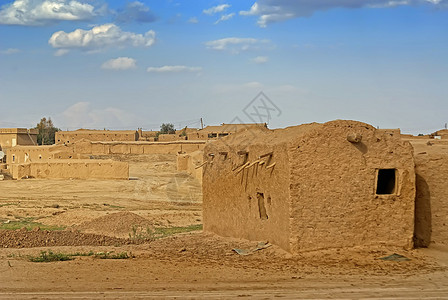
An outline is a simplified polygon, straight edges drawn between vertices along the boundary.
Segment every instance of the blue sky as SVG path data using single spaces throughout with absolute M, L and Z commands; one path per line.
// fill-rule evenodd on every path
M 130 129 L 157 129 L 162 122 L 172 122 L 177 126 L 199 126 L 199 118 L 204 118 L 206 126 L 235 121 L 250 122 L 243 110 L 262 90 L 280 111 L 270 117 L 269 126 L 274 128 L 313 122 L 323 122 L 335 119 L 352 119 L 366 122 L 381 128 L 399 128 L 408 133 L 429 133 L 441 128 L 448 122 L 448 0 L 322 0 L 194 1 L 169 0 L 135 1 L 79 0 L 18 0 L 0 2 L 0 127 L 32 127 L 44 116 L 51 117 L 57 126 L 63 129 L 89 128 Z

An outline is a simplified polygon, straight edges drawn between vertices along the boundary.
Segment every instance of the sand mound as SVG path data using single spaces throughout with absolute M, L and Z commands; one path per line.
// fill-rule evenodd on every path
M 83 232 L 88 233 L 92 233 L 115 237 L 123 238 L 127 238 L 131 236 L 141 234 L 142 232 L 146 232 L 147 228 L 152 228 L 153 226 L 152 222 L 136 214 L 129 212 L 120 212 L 116 213 L 105 215 L 83 223 L 74 228 L 80 230 Z
M 87 234 L 74 231 L 57 231 L 35 230 L 29 231 L 24 228 L 17 230 L 0 230 L 0 248 L 25 248 L 36 247 L 59 246 L 81 246 L 85 245 L 94 246 L 111 246 L 138 243 L 144 241 L 132 241 L 128 239 L 117 238 L 92 234 Z

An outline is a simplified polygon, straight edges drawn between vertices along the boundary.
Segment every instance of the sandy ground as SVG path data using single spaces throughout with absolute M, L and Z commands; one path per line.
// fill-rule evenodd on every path
M 407 251 L 394 248 L 363 248 L 309 252 L 295 257 L 274 246 L 243 256 L 237 255 L 232 248 L 253 249 L 258 243 L 235 239 L 224 238 L 197 231 L 170 236 L 141 244 L 100 246 L 80 245 L 22 248 L 0 246 L 0 299 L 74 299 L 95 298 L 99 299 L 198 298 L 225 299 L 229 298 L 346 299 L 448 299 L 448 246 L 433 244 L 430 248 Z M 135 180 L 124 181 L 30 180 L 0 182 L 0 220 L 4 222 L 27 219 L 44 224 L 69 226 L 73 230 L 127 238 L 130 223 L 143 227 L 179 227 L 202 224 L 200 183 L 187 175 L 175 171 L 175 156 L 166 155 L 139 156 L 115 157 L 130 162 L 131 175 Z M 71 261 L 44 263 L 29 262 L 27 256 L 50 250 L 63 253 L 88 252 L 128 252 L 133 258 L 122 260 L 107 260 L 91 257 L 77 257 Z M 385 261 L 378 259 L 396 252 L 407 257 L 409 261 Z M 113 226 L 121 219 L 121 226 Z

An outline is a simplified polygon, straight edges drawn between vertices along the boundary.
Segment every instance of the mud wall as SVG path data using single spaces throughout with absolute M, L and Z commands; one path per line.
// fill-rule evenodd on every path
M 8 165 L 24 163 L 29 162 L 34 162 L 51 159 L 64 158 L 81 158 L 80 156 L 73 153 L 72 149 L 63 145 L 53 145 L 49 146 L 18 146 L 10 148 L 6 151 L 7 161 Z
M 188 153 L 203 149 L 205 145 L 204 141 L 189 142 L 185 141 L 161 142 L 140 142 L 128 143 L 122 142 L 118 143 L 110 142 L 94 142 L 82 141 L 84 142 L 77 143 L 73 145 L 74 149 L 74 153 L 98 155 L 117 154 L 175 154 L 184 152 Z
M 0 133 L 0 148 L 5 149 L 12 147 L 16 145 L 37 145 L 37 135 L 35 134 L 29 134 L 31 135 L 21 133 L 17 134 L 18 133 Z M 13 140 L 15 140 L 15 145 L 13 145 Z
M 426 247 L 432 243 L 439 244 L 448 244 L 448 185 L 447 181 L 448 175 L 448 146 L 443 143 L 426 144 L 413 142 L 415 153 L 417 183 L 417 189 L 415 213 L 415 246 Z
M 291 247 L 293 252 L 339 247 L 350 247 L 362 245 L 386 245 L 412 247 L 414 223 L 415 178 L 412 148 L 408 142 L 401 141 L 399 133 L 395 134 L 376 130 L 371 125 L 350 121 L 333 121 L 306 133 L 299 138 L 291 141 L 288 148 L 290 169 L 291 215 Z M 377 190 L 379 169 L 395 169 L 394 173 L 395 190 L 381 195 Z M 360 137 L 360 142 L 348 142 L 348 135 Z
M 51 159 L 64 159 L 69 158 L 80 159 L 87 158 L 91 155 L 126 154 L 167 154 L 188 153 L 204 149 L 206 141 L 187 142 L 189 141 L 159 142 L 95 142 L 83 140 L 73 144 L 65 145 L 37 146 L 16 146 L 7 150 L 7 163 L 10 165 L 20 163 L 41 161 Z
M 83 139 L 93 141 L 134 141 L 138 140 L 138 131 L 107 131 L 85 130 L 78 130 L 76 131 L 60 131 L 55 133 L 55 139 L 57 144 L 70 144 L 78 141 Z
M 8 149 L 6 153 L 7 159 L 7 164 L 11 165 L 12 164 L 18 164 L 33 161 L 49 159 L 52 157 L 51 152 L 51 146 L 31 146 L 29 147 L 15 147 Z
M 186 139 L 186 136 L 181 136 L 178 134 L 160 134 L 158 137 L 158 141 L 163 142 L 169 141 L 184 140 Z
M 182 153 L 177 155 L 177 170 L 180 171 L 184 171 L 191 175 L 202 183 L 202 171 L 203 155 L 203 151 L 199 150 L 200 151 L 196 151 L 189 154 L 185 153 Z
M 207 132 L 197 131 L 195 132 L 191 132 L 187 133 L 187 139 L 190 140 L 208 140 L 208 134 Z
M 12 175 L 14 179 L 30 178 L 49 179 L 129 179 L 129 168 L 128 163 L 109 160 L 95 161 L 97 160 L 51 160 L 53 161 L 39 162 L 34 162 L 22 164 L 15 164 L 12 168 Z
M 213 232 L 222 236 L 243 238 L 251 240 L 267 240 L 289 250 L 289 179 L 289 167 L 286 152 L 286 145 L 274 145 L 260 144 L 246 145 L 235 142 L 229 145 L 219 141 L 207 145 L 204 151 L 204 161 L 209 162 L 203 166 L 203 208 L 204 230 Z M 266 168 L 275 161 L 275 167 Z M 267 154 L 273 152 L 272 156 Z

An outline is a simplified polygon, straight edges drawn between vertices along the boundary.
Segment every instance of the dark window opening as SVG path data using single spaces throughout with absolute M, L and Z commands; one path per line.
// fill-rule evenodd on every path
M 396 192 L 396 169 L 379 169 L 378 172 L 376 194 L 380 195 L 395 194 Z
M 224 137 L 228 135 L 228 133 L 219 133 L 219 137 Z
M 217 133 L 209 133 L 208 136 L 208 138 L 216 138 L 217 137 Z
M 268 218 L 268 217 L 264 201 L 264 194 L 262 193 L 257 192 L 257 196 L 259 212 L 259 216 L 261 220 L 267 220 Z

